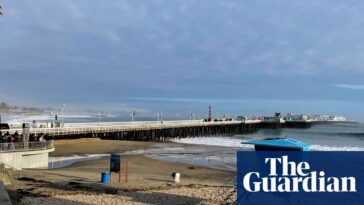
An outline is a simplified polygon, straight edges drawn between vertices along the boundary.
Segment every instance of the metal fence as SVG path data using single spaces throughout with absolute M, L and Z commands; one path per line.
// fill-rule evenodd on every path
M 53 142 L 53 140 L 48 140 L 50 141 L 38 142 L 29 142 L 27 147 L 26 144 L 22 142 L 8 143 L 0 143 L 0 152 L 16 152 L 33 151 L 40 150 L 51 149 L 54 147 Z

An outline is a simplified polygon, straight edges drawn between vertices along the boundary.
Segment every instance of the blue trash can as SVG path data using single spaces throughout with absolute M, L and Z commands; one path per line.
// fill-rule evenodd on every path
M 103 172 L 101 175 L 101 183 L 105 183 L 105 184 L 109 183 L 110 179 L 110 173 L 108 172 Z

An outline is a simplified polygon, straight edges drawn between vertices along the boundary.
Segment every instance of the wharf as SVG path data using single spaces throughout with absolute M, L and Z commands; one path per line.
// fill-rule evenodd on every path
M 106 122 L 100 123 L 96 122 L 90 123 L 65 123 L 63 127 L 57 128 L 30 128 L 30 134 L 36 136 L 45 135 L 53 139 L 66 139 L 86 137 L 98 137 L 104 139 L 124 140 L 143 141 L 167 141 L 174 138 L 180 138 L 206 136 L 227 135 L 241 134 L 253 132 L 262 129 L 302 128 L 308 128 L 315 124 L 324 123 L 334 123 L 332 122 L 308 121 L 309 120 L 293 121 L 287 121 L 281 120 L 275 121 L 253 120 L 237 121 L 239 120 L 221 121 L 213 121 L 207 122 L 203 120 L 182 120 L 178 121 L 147 121 L 125 122 Z M 11 133 L 17 132 L 22 133 L 24 129 L 12 129 L 8 130 L 0 130 L 3 132 L 9 131 Z

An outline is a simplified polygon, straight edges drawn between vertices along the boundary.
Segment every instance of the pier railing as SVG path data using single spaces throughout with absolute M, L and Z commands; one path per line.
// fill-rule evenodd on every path
M 205 122 L 201 120 L 187 120 L 185 121 L 160 121 L 138 122 L 106 122 L 100 123 L 96 122 L 90 123 L 71 123 L 67 124 L 63 127 L 57 128 L 31 128 L 30 133 L 37 135 L 42 134 L 46 134 L 52 136 L 87 134 L 107 133 L 118 132 L 138 131 L 158 129 L 180 128 L 187 127 L 195 127 L 204 126 L 238 124 L 243 123 L 240 121 L 217 121 Z M 18 133 L 22 133 L 23 129 L 12 129 L 8 130 L 2 130 L 2 132 L 10 131 L 10 133 L 14 133 L 16 130 Z M 254 121 L 253 123 L 258 123 Z
M 29 142 L 27 147 L 26 144 L 22 142 L 6 143 L 0 143 L 0 153 L 3 152 L 17 152 L 32 151 L 41 150 L 50 149 L 54 148 L 53 140 L 48 140 L 50 141 L 36 142 Z
M 30 128 L 30 133 L 38 136 L 41 135 L 58 136 L 99 134 L 136 131 L 162 130 L 166 129 L 181 128 L 208 127 L 245 124 L 257 124 L 261 122 L 261 120 L 251 120 L 239 121 L 235 120 L 227 121 L 216 121 L 216 120 L 208 122 L 201 120 L 181 120 L 177 121 L 146 121 L 124 122 L 100 122 L 78 123 L 68 123 L 64 124 L 64 127 L 48 128 Z M 1 130 L 2 133 L 8 132 L 11 134 L 17 133 L 22 135 L 23 129 L 19 128 L 12 128 L 8 130 Z

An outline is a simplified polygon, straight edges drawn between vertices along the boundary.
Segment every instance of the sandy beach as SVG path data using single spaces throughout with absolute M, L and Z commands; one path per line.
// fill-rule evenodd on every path
M 234 173 L 195 166 L 187 164 L 162 161 L 153 159 L 139 155 L 128 155 L 123 158 L 128 161 L 128 182 L 125 184 L 125 170 L 123 170 L 120 184 L 118 174 L 113 172 L 110 184 L 100 184 L 101 173 L 109 171 L 109 157 L 105 157 L 95 160 L 78 162 L 68 167 L 56 169 L 23 170 L 18 180 L 19 175 L 14 174 L 11 185 L 7 187 L 11 198 L 14 204 L 21 204 L 25 205 L 36 204 L 62 204 L 71 205 L 78 204 L 82 205 L 89 204 L 221 204 L 223 199 L 218 193 L 218 189 L 222 186 L 226 179 L 232 177 Z M 128 151 L 148 148 L 154 144 L 146 142 L 114 141 L 94 139 L 81 139 L 77 140 L 61 140 L 55 142 L 56 151 L 51 154 L 52 157 L 62 157 L 75 155 L 92 154 L 99 154 Z M 173 171 L 181 173 L 181 182 L 178 184 L 173 183 L 171 175 Z

